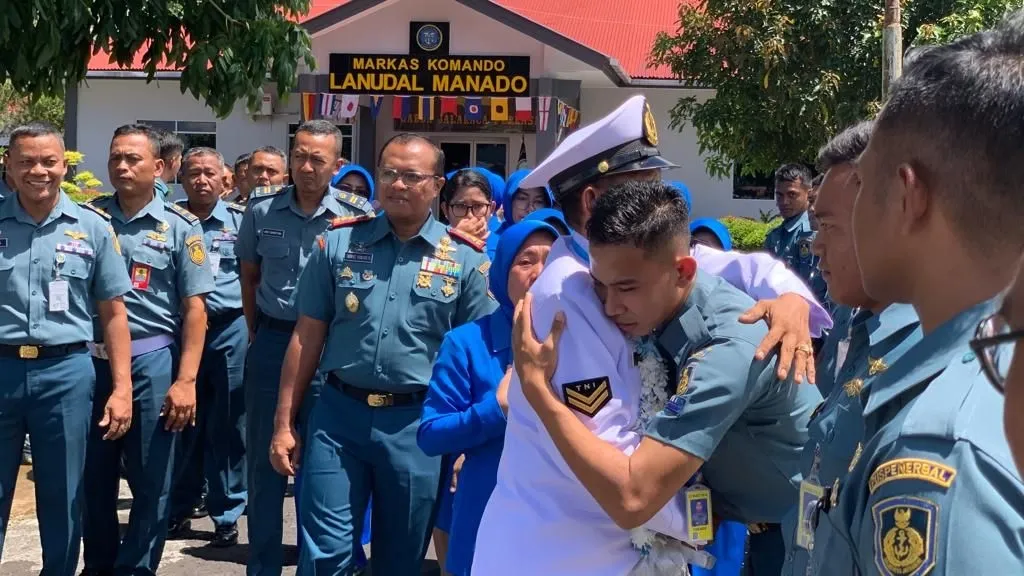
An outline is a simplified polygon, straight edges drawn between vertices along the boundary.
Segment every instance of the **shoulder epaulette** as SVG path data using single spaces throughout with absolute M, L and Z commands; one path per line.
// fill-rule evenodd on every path
M 338 201 L 366 214 L 374 215 L 374 210 L 372 204 L 366 199 L 356 194 L 349 192 L 339 192 L 334 195 Z
M 449 235 L 458 239 L 475 249 L 478 252 L 483 252 L 486 246 L 486 241 L 470 234 L 454 228 L 450 227 L 447 230 Z
M 339 228 L 352 226 L 359 223 L 373 220 L 375 217 L 365 214 L 364 215 L 340 217 L 333 218 L 328 229 L 331 230 Z
M 275 185 L 271 186 L 262 186 L 254 188 L 251 192 L 249 196 L 250 199 L 258 199 L 271 197 L 279 195 L 285 190 L 286 186 L 280 185 Z
M 97 214 L 109 222 L 112 218 L 111 215 L 102 209 L 94 205 L 92 199 L 88 202 L 82 203 L 82 206 Z
M 225 202 L 228 208 L 236 211 L 241 213 L 245 213 L 246 208 L 244 205 L 232 202 Z
M 170 209 L 170 210 L 178 215 L 191 225 L 196 224 L 200 222 L 199 218 L 181 206 L 175 203 L 168 202 L 167 205 Z

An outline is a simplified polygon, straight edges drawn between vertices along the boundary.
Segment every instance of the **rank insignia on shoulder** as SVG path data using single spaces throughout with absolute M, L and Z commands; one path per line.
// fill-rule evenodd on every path
M 874 493 L 879 487 L 890 482 L 900 480 L 917 480 L 933 484 L 942 488 L 949 488 L 957 475 L 957 471 L 948 465 L 930 460 L 918 458 L 900 458 L 881 463 L 871 474 L 868 485 L 870 494 Z
M 260 186 L 252 190 L 250 197 L 255 198 L 259 198 L 275 196 L 283 192 L 286 186 L 278 185 L 274 185 L 270 186 Z
M 680 376 L 675 393 L 677 395 L 684 395 L 689 386 L 695 366 L 694 364 L 690 363 L 685 366 Z
M 245 212 L 246 208 L 244 205 L 233 202 L 226 202 L 227 207 L 238 212 L 243 213 Z
M 178 204 L 172 203 L 165 203 L 171 210 L 190 224 L 196 224 L 200 222 L 199 218 Z
M 883 499 L 872 507 L 874 530 L 873 544 L 875 565 L 880 574 L 887 576 L 923 576 L 932 570 L 936 563 L 936 547 L 939 509 L 937 504 L 927 499 L 909 496 L 900 496 Z
M 352 226 L 359 223 L 373 220 L 374 217 L 369 215 L 361 215 L 357 216 L 353 216 L 337 217 L 331 220 L 329 228 L 331 230 L 339 228 Z
M 482 275 L 487 276 L 489 271 L 491 267 L 491 263 L 489 260 L 477 267 L 477 271 Z
M 478 252 L 483 252 L 486 246 L 486 241 L 485 241 L 470 234 L 454 228 L 450 227 L 446 230 L 449 235 L 458 239 L 473 248 Z
M 562 386 L 566 405 L 585 416 L 592 417 L 598 413 L 612 398 L 612 391 L 607 377 L 602 376 L 595 378 L 567 383 Z
M 361 196 L 350 192 L 338 192 L 336 195 L 336 199 L 340 202 L 367 214 L 373 214 L 374 212 L 373 208 L 369 201 Z
M 111 215 L 104 210 L 93 204 L 93 200 L 82 204 L 82 206 L 97 214 L 109 222 L 112 218 Z

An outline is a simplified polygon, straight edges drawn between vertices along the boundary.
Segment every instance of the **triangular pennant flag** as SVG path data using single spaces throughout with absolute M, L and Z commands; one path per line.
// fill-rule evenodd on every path
M 490 100 L 490 119 L 493 121 L 503 122 L 509 120 L 508 99 L 506 98 L 500 98 L 492 97 Z
M 517 97 L 515 100 L 515 120 L 521 122 L 531 122 L 533 118 L 532 105 L 532 99 L 529 97 Z
M 383 101 L 384 96 L 370 96 L 370 110 L 371 118 L 375 120 L 379 114 Z
M 517 163 L 517 169 L 522 169 L 526 168 L 528 164 L 527 151 L 525 140 L 525 136 L 521 136 L 521 144 L 518 158 Z

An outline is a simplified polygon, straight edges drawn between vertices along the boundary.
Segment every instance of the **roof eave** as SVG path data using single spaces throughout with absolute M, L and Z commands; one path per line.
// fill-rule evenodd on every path
M 133 79 L 150 80 L 149 75 L 146 71 L 114 69 L 115 70 L 91 70 L 87 72 L 86 79 Z M 181 76 L 181 71 L 157 71 L 151 79 L 156 80 L 170 79 L 179 80 Z

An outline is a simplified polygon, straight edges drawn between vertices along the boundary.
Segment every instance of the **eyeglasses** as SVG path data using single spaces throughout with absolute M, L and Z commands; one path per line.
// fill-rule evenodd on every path
M 1007 374 L 1013 358 L 1017 341 L 1024 338 L 1024 329 L 1012 329 L 1002 313 L 998 312 L 981 321 L 976 330 L 974 339 L 970 341 L 969 345 L 979 359 L 984 373 L 997 390 L 1004 391 Z
M 404 172 L 400 172 L 394 169 L 386 168 L 379 168 L 377 172 L 378 179 L 384 184 L 392 184 L 400 179 L 406 186 L 416 186 L 424 182 L 429 179 L 435 179 L 440 177 L 432 174 L 424 174 L 410 171 Z
M 368 189 L 364 187 L 360 186 L 353 186 L 349 184 L 339 184 L 337 187 L 338 190 L 345 192 L 353 193 L 364 197 L 368 194 Z
M 541 197 L 532 197 L 527 194 L 516 194 L 513 198 L 513 204 L 519 207 L 526 207 L 532 210 L 538 209 L 546 206 L 547 203 L 545 198 Z
M 481 217 L 485 215 L 491 204 L 479 203 L 474 204 L 454 203 L 449 205 L 452 212 L 453 216 L 461 218 L 466 216 L 470 211 L 476 217 Z

